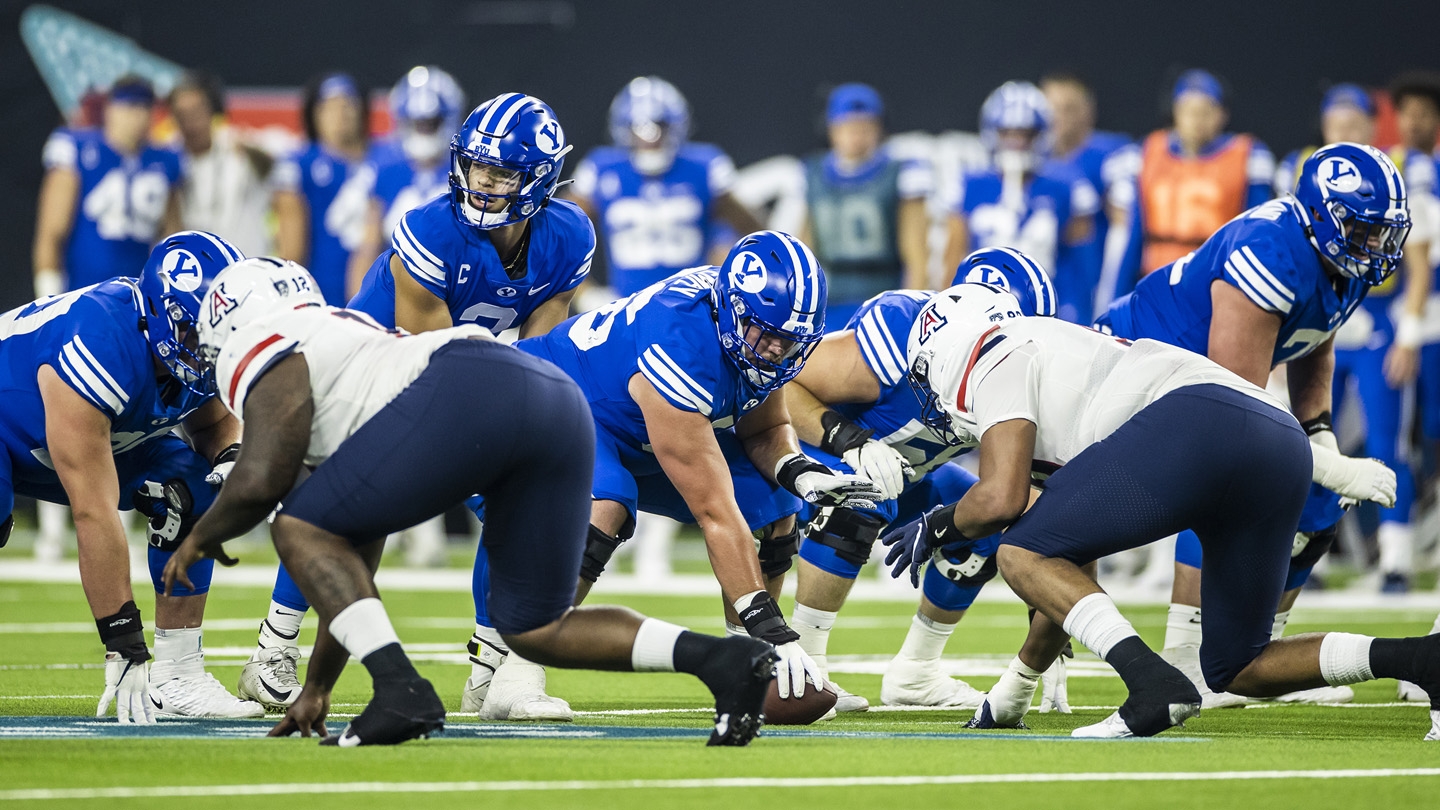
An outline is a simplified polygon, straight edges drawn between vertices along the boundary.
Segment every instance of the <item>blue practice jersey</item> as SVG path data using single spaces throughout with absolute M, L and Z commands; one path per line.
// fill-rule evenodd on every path
M 641 174 L 633 165 L 627 150 L 617 147 L 598 147 L 579 164 L 574 176 L 573 193 L 593 202 L 606 243 L 610 286 L 623 296 L 632 294 L 681 270 L 705 264 L 706 249 L 715 240 L 714 199 L 728 192 L 736 174 L 732 161 L 716 145 L 689 142 L 680 148 L 670 169 L 661 176 Z
M 1272 358 L 1272 366 L 1301 358 L 1330 337 L 1365 297 L 1368 287 L 1361 280 L 1330 274 L 1306 235 L 1308 217 L 1292 196 L 1258 205 L 1226 224 L 1195 251 L 1143 278 L 1131 294 L 1116 301 L 1096 325 L 1126 339 L 1151 338 L 1204 355 L 1208 353 L 1212 309 L 1211 284 L 1218 280 L 1236 287 L 1260 309 L 1280 315 L 1281 323 Z
M 147 145 L 135 156 L 122 155 L 107 144 L 98 130 L 61 128 L 52 133 L 43 150 L 44 168 L 73 170 L 80 178 L 79 194 L 64 261 L 68 288 L 73 290 L 115 277 L 139 275 L 153 246 L 162 235 L 159 231 L 172 190 L 181 177 L 181 158 L 177 152 Z
M 1082 177 L 1098 195 L 1093 227 L 1089 237 L 1061 253 L 1053 270 L 1060 296 L 1060 318 L 1087 325 L 1093 320 L 1095 293 L 1100 284 L 1104 253 L 1110 222 L 1105 212 L 1106 206 L 1126 211 L 1133 202 L 1134 184 L 1140 161 L 1139 147 L 1126 134 L 1096 131 L 1082 145 L 1065 156 L 1050 155 L 1041 170 L 1042 174 L 1060 177 Z
M 628 392 L 629 380 L 641 373 L 669 403 L 681 410 L 703 414 L 718 431 L 732 426 L 737 419 L 764 400 L 722 351 L 717 332 L 711 296 L 716 270 L 711 266 L 685 272 L 593 311 L 569 319 L 548 334 L 517 342 L 517 348 L 555 363 L 584 389 L 597 425 L 636 451 L 646 450 L 649 440 L 642 412 Z
M 961 195 L 954 209 L 965 218 L 970 234 L 970 249 L 999 246 L 1014 247 L 1025 252 L 1053 273 L 1058 259 L 1067 250 L 1062 240 L 1066 227 L 1073 217 L 1093 216 L 1099 209 L 1099 195 L 1085 178 L 1072 172 L 1064 175 L 1043 173 L 1036 175 L 1013 198 L 1008 194 L 999 171 L 987 170 L 967 175 L 963 180 Z
M 364 236 L 368 199 L 364 189 L 350 185 L 361 171 L 363 163 L 332 152 L 317 143 L 312 144 L 278 162 L 272 174 L 272 181 L 277 189 L 297 194 L 305 200 L 309 213 L 309 252 L 307 267 L 315 278 L 327 303 L 343 307 L 346 300 L 346 280 L 349 258 Z
M 398 255 L 410 277 L 446 303 L 454 324 L 477 323 L 497 335 L 508 328 L 521 326 L 539 306 L 556 295 L 575 288 L 588 276 L 595 246 L 594 231 L 588 218 L 575 203 L 554 199 L 528 220 L 529 239 L 523 276 L 511 280 L 486 232 L 457 220 L 449 196 L 440 196 L 405 214 L 393 232 L 391 248 L 382 253 L 367 273 L 360 291 L 348 306 L 369 314 L 386 327 L 395 327 L 395 289 L 390 267 L 391 256 Z
M 60 483 L 47 452 L 45 412 L 37 381 L 39 368 L 48 364 L 62 381 L 107 417 L 111 424 L 112 451 L 121 455 L 149 439 L 169 433 L 206 400 L 181 391 L 171 404 L 163 403 L 151 349 L 139 324 L 142 317 L 142 300 L 134 279 L 121 278 L 37 301 L 0 315 L 0 438 L 8 458 L 15 492 L 35 497 L 55 492 Z

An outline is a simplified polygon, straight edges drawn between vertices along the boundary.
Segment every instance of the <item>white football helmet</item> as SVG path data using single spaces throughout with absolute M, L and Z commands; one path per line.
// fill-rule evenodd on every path
M 271 257 L 254 257 L 230 265 L 217 276 L 207 292 L 199 321 L 200 357 L 206 364 L 213 364 L 220 354 L 226 341 L 235 330 L 273 315 L 307 305 L 323 306 L 325 301 L 314 278 L 304 267 L 292 261 Z
M 921 311 L 913 325 L 907 343 L 910 382 L 922 406 L 921 420 L 939 436 L 953 445 L 973 443 L 973 424 L 967 422 L 954 405 L 947 406 L 943 403 L 955 403 L 962 378 L 978 351 L 981 338 L 992 328 L 1024 315 L 1019 301 L 1013 294 L 994 286 L 977 283 L 961 283 L 934 295 Z

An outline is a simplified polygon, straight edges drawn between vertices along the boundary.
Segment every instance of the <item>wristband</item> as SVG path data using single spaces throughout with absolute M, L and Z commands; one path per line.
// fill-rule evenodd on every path
M 1412 313 L 1405 313 L 1400 316 L 1396 325 L 1394 340 L 1396 345 L 1409 349 L 1413 349 L 1419 347 L 1423 341 L 1423 318 Z
M 33 277 L 33 288 L 37 299 L 62 294 L 64 290 L 64 277 L 60 271 L 53 269 L 41 269 L 35 271 Z
M 800 453 L 793 453 L 784 457 L 778 462 L 774 472 L 776 482 L 789 492 L 803 498 L 797 489 L 796 482 L 799 476 L 808 472 L 818 472 L 824 474 L 828 474 L 832 472 L 829 468 Z
M 862 428 L 832 410 L 826 410 L 820 418 L 823 431 L 819 449 L 838 457 L 847 451 L 861 446 L 873 436 L 874 430 Z
M 1311 436 L 1323 431 L 1333 431 L 1332 422 L 1332 412 L 1327 410 L 1313 418 L 1300 423 L 1307 436 Z
M 212 468 L 228 462 L 232 463 L 237 460 L 241 449 L 241 444 L 237 442 L 230 445 L 220 452 L 215 458 L 212 464 Z
M 777 646 L 799 640 L 799 634 L 787 625 L 778 605 L 768 592 L 762 591 L 756 594 L 749 606 L 740 612 L 740 617 L 747 631 L 752 637 L 761 639 Z
M 133 600 L 125 603 L 115 615 L 96 620 L 97 627 L 101 640 L 107 651 L 116 653 L 134 663 L 143 663 L 151 658 L 145 643 L 141 614 Z

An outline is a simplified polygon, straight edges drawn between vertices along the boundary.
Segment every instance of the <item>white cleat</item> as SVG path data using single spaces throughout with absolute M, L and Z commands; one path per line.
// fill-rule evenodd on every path
M 1117 710 L 1100 722 L 1095 724 L 1074 729 L 1070 735 L 1075 738 L 1093 738 L 1110 739 L 1129 738 L 1137 736 L 1130 728 Z M 1169 704 L 1168 713 L 1171 728 L 1182 727 L 1185 721 L 1199 715 L 1202 708 L 1195 704 Z
M 1202 698 L 1202 709 L 1219 709 L 1240 707 L 1249 702 L 1248 698 L 1228 692 L 1214 693 L 1206 684 L 1200 667 L 1198 647 L 1190 645 L 1161 650 L 1159 655 L 1182 672 L 1196 687 Z
M 203 653 L 196 653 L 175 661 L 157 661 L 151 666 L 149 699 L 155 708 L 157 717 L 214 718 L 256 718 L 264 716 L 265 710 L 259 703 L 240 699 L 229 693 L 215 677 L 203 669 Z
M 961 708 L 979 708 L 985 699 L 985 693 L 974 688 L 962 680 L 950 677 L 941 672 L 937 660 L 920 660 L 896 656 L 891 662 L 882 679 L 881 704 L 895 706 L 937 706 Z
M 870 706 L 868 699 L 860 695 L 853 694 L 831 681 L 831 683 L 838 695 L 834 710 L 839 713 L 858 712 L 864 712 L 869 710 Z
M 571 722 L 575 717 L 567 701 L 545 694 L 546 676 L 544 668 L 511 654 L 504 665 L 496 670 L 479 713 L 480 719 L 543 722 Z
M 296 701 L 303 687 L 298 679 L 297 668 L 300 652 L 297 647 L 269 647 L 258 650 L 242 668 L 237 686 L 237 693 L 240 698 L 258 703 L 267 711 L 284 712 Z
M 1404 680 L 1398 681 L 1397 695 L 1399 700 L 1409 702 L 1429 703 L 1429 697 L 1425 690 L 1413 683 Z
M 1355 695 L 1354 690 L 1348 686 L 1327 686 L 1288 693 L 1271 699 L 1276 703 L 1301 704 L 1340 704 L 1353 702 Z
M 1440 741 L 1440 711 L 1430 710 L 1430 717 L 1432 724 L 1431 729 L 1423 739 L 1426 741 Z

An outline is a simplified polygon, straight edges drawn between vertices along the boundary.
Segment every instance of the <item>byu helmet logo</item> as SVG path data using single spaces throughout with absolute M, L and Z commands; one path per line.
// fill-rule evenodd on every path
M 993 286 L 1007 291 L 1011 289 L 1007 278 L 1000 270 L 992 265 L 982 264 L 971 268 L 963 279 L 963 283 L 978 283 Z
M 1331 157 L 1323 161 L 1318 170 L 1323 190 L 1347 193 L 1356 191 L 1359 187 L 1362 179 L 1358 168 L 1348 159 L 1341 157 Z
M 768 278 L 766 267 L 760 257 L 751 251 L 743 251 L 737 255 L 731 263 L 729 280 L 731 285 L 749 294 L 756 294 L 765 288 Z
M 189 251 L 182 249 L 176 249 L 167 253 L 163 261 L 160 276 L 168 284 L 183 292 L 192 292 L 198 289 L 203 279 L 203 273 L 198 259 Z
M 545 123 L 537 132 L 536 144 L 545 154 L 553 155 L 561 150 L 563 137 L 558 122 L 551 120 Z

